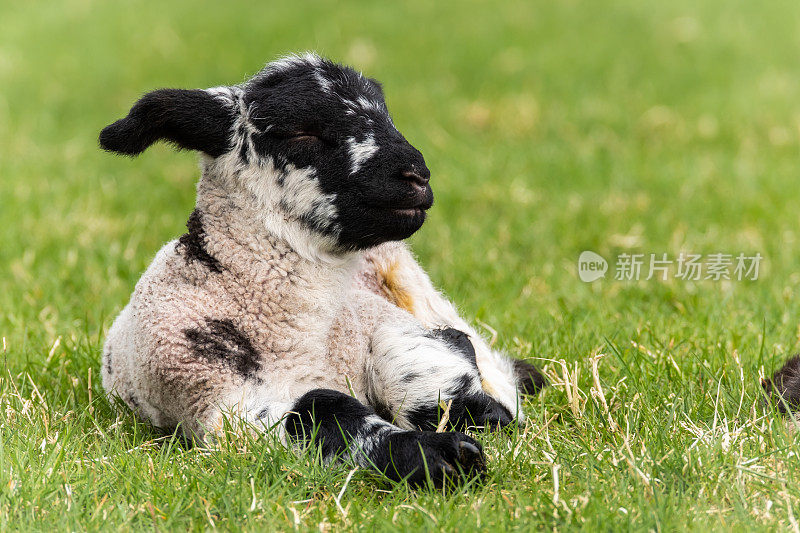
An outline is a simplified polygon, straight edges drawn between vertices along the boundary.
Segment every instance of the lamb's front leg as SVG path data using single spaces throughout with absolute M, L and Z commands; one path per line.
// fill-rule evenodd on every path
M 505 406 L 483 390 L 481 375 L 477 365 L 475 352 L 466 334 L 452 328 L 428 330 L 412 319 L 406 320 L 396 317 L 378 326 L 373 334 L 367 366 L 367 400 L 384 419 L 393 420 L 401 427 L 428 429 L 437 428 L 443 408 L 447 410 L 450 427 L 459 429 L 471 426 L 486 427 L 506 426 L 513 421 L 512 405 Z
M 476 355 L 476 361 L 481 373 L 483 390 L 510 408 L 516 418 L 524 421 L 524 415 L 520 408 L 519 395 L 535 395 L 547 384 L 544 375 L 533 365 L 525 361 L 513 359 L 491 347 L 479 333 L 461 317 L 452 303 L 435 289 L 428 276 L 416 261 L 406 245 L 401 242 L 389 242 L 365 252 L 362 267 L 357 278 L 361 287 L 381 296 L 390 302 L 414 315 L 422 324 L 431 329 L 451 327 L 467 335 Z
M 435 486 L 440 487 L 448 480 L 455 480 L 461 476 L 481 475 L 485 470 L 485 460 L 480 444 L 465 434 L 454 432 L 437 433 L 429 431 L 406 431 L 384 420 L 356 399 L 341 392 L 327 389 L 316 389 L 307 393 L 298 400 L 284 422 L 288 438 L 301 443 L 320 447 L 324 460 L 344 459 L 366 468 L 374 468 L 396 481 L 406 480 L 413 485 L 423 485 L 429 477 Z

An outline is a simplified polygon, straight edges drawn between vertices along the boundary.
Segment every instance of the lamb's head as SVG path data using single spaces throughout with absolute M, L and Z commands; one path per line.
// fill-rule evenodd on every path
M 349 68 L 309 54 L 284 58 L 267 65 L 259 74 L 241 85 L 203 90 L 162 89 L 147 94 L 134 105 L 128 116 L 104 128 L 99 140 L 104 149 L 134 156 L 161 138 L 181 147 L 206 153 L 205 169 L 239 185 L 250 193 L 277 232 L 296 234 L 296 229 L 278 228 L 282 224 L 298 225 L 332 252 L 366 248 L 386 241 L 404 239 L 420 228 L 434 199 L 424 158 L 396 129 L 387 110 L 381 84 Z

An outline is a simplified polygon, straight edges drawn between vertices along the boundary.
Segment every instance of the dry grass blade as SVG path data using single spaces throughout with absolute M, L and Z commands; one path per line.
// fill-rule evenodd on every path
M 598 366 L 599 360 L 605 355 L 595 351 L 590 357 L 593 382 L 593 387 L 591 392 L 593 397 L 599 400 L 604 413 L 606 415 L 610 431 L 615 432 L 619 430 L 619 428 L 616 422 L 611 415 L 605 396 L 600 380 Z
M 445 403 L 444 400 L 440 400 L 439 405 L 443 412 L 439 423 L 435 431 L 438 433 L 444 432 L 445 428 L 446 428 L 449 421 L 450 410 L 452 405 L 453 400 L 451 399 Z

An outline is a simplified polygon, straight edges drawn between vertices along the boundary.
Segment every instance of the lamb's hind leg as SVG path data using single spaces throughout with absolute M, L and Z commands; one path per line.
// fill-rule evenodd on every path
M 463 475 L 470 476 L 481 475 L 485 470 L 485 461 L 481 445 L 467 435 L 455 432 L 437 433 L 429 431 L 406 431 L 384 420 L 356 399 L 341 392 L 325 389 L 316 389 L 307 393 L 298 400 L 285 420 L 286 433 L 290 440 L 320 447 L 324 460 L 347 459 L 362 467 L 376 469 L 395 481 L 406 480 L 413 485 L 423 485 L 429 476 L 435 486 L 442 486 L 446 480 L 455 480 Z

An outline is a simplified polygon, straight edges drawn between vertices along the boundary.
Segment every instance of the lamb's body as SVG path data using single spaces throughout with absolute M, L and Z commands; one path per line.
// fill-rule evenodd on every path
M 267 235 L 253 235 L 247 220 L 246 209 L 238 209 L 226 199 L 201 193 L 191 232 L 183 241 L 171 241 L 161 250 L 136 287 L 132 300 L 110 330 L 105 352 L 104 384 L 161 427 L 173 427 L 179 423 L 198 434 L 216 427 L 221 409 L 240 407 L 240 413 L 252 419 L 264 414 L 289 410 L 293 402 L 309 390 L 321 387 L 347 391 L 346 375 L 357 384 L 362 384 L 366 338 L 364 327 L 354 329 L 355 338 L 343 339 L 337 333 L 346 314 L 361 306 L 344 295 L 358 257 L 348 257 L 335 264 L 316 265 L 301 258 L 285 244 Z
M 456 313 L 454 307 L 436 292 L 403 243 L 389 243 L 322 263 L 305 260 L 282 241 L 268 235 L 253 235 L 255 219 L 247 204 L 239 206 L 204 180 L 199 187 L 198 205 L 189 222 L 190 233 L 165 245 L 139 281 L 130 301 L 110 330 L 104 351 L 103 385 L 160 428 L 181 427 L 197 435 L 217 428 L 224 410 L 271 426 L 286 414 L 301 395 L 318 387 L 350 393 L 365 404 L 376 402 L 367 373 L 381 366 L 380 355 L 370 351 L 377 325 L 402 331 L 418 331 L 423 337 L 430 331 L 447 326 L 470 332 L 485 389 L 494 393 L 511 413 L 521 417 L 514 362 L 492 351 Z M 442 383 L 429 389 L 431 397 L 437 396 Z M 456 353 L 455 367 L 461 368 L 461 354 Z
M 344 453 L 365 466 L 374 466 L 396 478 L 410 476 L 417 481 L 426 464 L 435 477 L 453 473 L 453 464 L 479 471 L 483 462 L 479 444 L 461 433 L 433 434 L 422 430 L 435 428 L 441 399 L 449 403 L 453 426 L 506 424 L 521 416 L 519 394 L 536 392 L 544 381 L 534 368 L 493 351 L 436 290 L 404 245 L 394 241 L 418 229 L 432 200 L 421 155 L 398 134 L 377 97 L 374 85 L 349 70 L 309 56 L 270 66 L 248 86 L 200 91 L 151 93 L 134 107 L 129 117 L 109 127 L 100 138 L 106 148 L 134 154 L 161 136 L 205 152 L 196 208 L 189 219 L 187 235 L 164 246 L 140 280 L 131 299 L 110 329 L 103 356 L 103 386 L 159 427 L 181 427 L 185 433 L 200 437 L 218 431 L 224 413 L 241 417 L 259 427 L 284 432 L 293 439 L 315 440 L 328 458 Z M 326 94 L 318 109 L 343 101 L 342 128 L 364 120 L 371 130 L 351 135 L 342 150 L 325 147 L 302 132 L 288 142 L 252 117 L 266 101 L 265 116 L 281 103 L 262 95 L 288 76 L 287 71 L 303 82 L 296 89 L 308 91 L 309 79 Z M 204 130 L 213 119 L 232 132 L 229 138 Z M 374 165 L 383 160 L 388 166 L 387 181 L 372 183 L 386 171 Z

